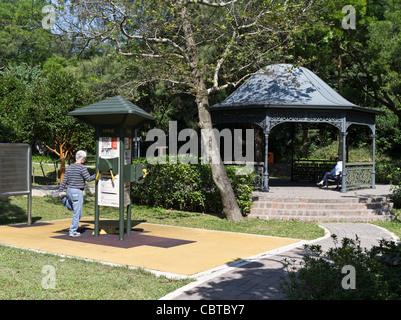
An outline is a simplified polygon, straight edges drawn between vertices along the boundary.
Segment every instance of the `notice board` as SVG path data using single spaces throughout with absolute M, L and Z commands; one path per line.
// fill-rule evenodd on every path
M 119 174 L 115 175 L 113 179 L 110 173 L 104 172 L 100 173 L 99 180 L 99 187 L 98 202 L 99 206 L 104 206 L 119 207 L 119 196 L 120 192 L 119 187 L 119 179 L 122 179 L 121 174 L 121 168 L 118 169 Z M 99 143 L 100 157 L 104 159 L 115 158 L 119 158 L 120 152 L 119 137 L 99 137 Z M 129 138 L 124 138 L 124 164 L 129 164 L 131 159 L 131 144 Z M 130 183 L 124 183 L 124 206 L 130 205 Z
M 32 220 L 31 219 L 32 195 L 31 191 L 31 168 L 32 164 L 31 159 L 31 147 L 27 144 L 16 144 L 0 143 L 0 196 L 10 196 L 27 195 L 28 203 L 28 225 L 31 225 Z
M 27 144 L 12 144 L 0 143 L 0 196 L 25 195 L 30 194 L 31 190 L 31 147 Z

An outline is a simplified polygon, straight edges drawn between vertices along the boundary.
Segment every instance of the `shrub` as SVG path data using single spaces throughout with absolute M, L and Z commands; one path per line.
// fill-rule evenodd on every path
M 382 183 L 387 184 L 391 183 L 391 176 L 397 169 L 397 167 L 393 164 L 389 162 L 376 162 L 375 167 L 375 172 L 376 182 L 378 183 Z
M 394 203 L 394 207 L 397 208 L 401 208 L 401 170 L 400 168 L 396 168 L 390 175 L 390 183 L 392 184 L 391 188 L 392 194 L 391 198 Z
M 395 165 L 391 163 L 387 162 L 383 162 L 381 163 L 376 163 L 376 183 L 382 183 L 391 184 L 392 198 L 393 203 L 394 201 L 394 208 L 401 208 L 401 169 Z
M 306 245 L 307 253 L 303 257 L 301 268 L 297 268 L 294 261 L 285 261 L 289 275 L 280 285 L 288 298 L 296 300 L 330 300 L 361 299 L 380 300 L 401 299 L 401 246 L 391 241 L 381 240 L 378 246 L 374 246 L 369 250 L 361 248 L 359 239 L 353 240 L 344 237 L 341 247 L 330 248 L 324 256 L 320 245 Z M 355 270 L 355 289 L 343 288 L 342 282 L 347 273 L 342 273 L 344 266 L 352 266 Z M 333 235 L 335 245 L 337 245 L 337 238 Z
M 170 164 L 167 157 L 167 163 L 162 163 L 150 164 L 144 159 L 136 159 L 133 163 L 140 162 L 145 163 L 149 173 L 145 180 L 142 184 L 133 184 L 132 199 L 134 203 L 152 206 L 158 206 L 170 209 L 176 209 L 197 212 L 222 213 L 222 204 L 220 196 L 211 176 L 210 166 L 206 164 L 185 164 L 181 162 L 174 164 Z M 251 198 L 253 189 L 253 183 L 254 175 L 236 175 L 236 166 L 226 167 L 226 171 L 237 199 L 240 210 L 243 215 L 249 213 L 252 202 Z

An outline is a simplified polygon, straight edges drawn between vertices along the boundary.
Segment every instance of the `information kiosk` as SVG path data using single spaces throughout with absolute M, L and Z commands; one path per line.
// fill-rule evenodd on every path
M 155 120 L 152 116 L 131 102 L 120 96 L 116 96 L 68 113 L 73 116 L 95 128 L 96 148 L 96 169 L 95 200 L 95 227 L 94 236 L 99 237 L 99 206 L 119 207 L 119 236 L 120 240 L 124 240 L 124 210 L 127 206 L 127 219 L 126 234 L 129 235 L 131 230 L 131 205 L 130 201 L 131 183 L 142 183 L 146 175 L 146 168 L 144 164 L 132 164 L 133 146 L 132 148 L 133 135 L 135 128 L 147 121 Z

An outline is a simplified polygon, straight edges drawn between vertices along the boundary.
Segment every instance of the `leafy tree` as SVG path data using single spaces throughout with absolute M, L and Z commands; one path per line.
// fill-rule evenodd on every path
M 370 107 L 385 107 L 392 111 L 397 117 L 401 117 L 400 91 L 401 83 L 398 75 L 401 70 L 399 53 L 401 49 L 401 0 L 323 0 L 315 3 L 312 9 L 321 22 L 313 25 L 297 38 L 294 54 L 306 59 L 310 68 L 317 73 L 346 98 L 359 105 Z M 342 22 L 346 14 L 341 11 L 345 5 L 351 5 L 355 8 L 356 18 L 356 24 L 355 29 L 343 29 Z
M 33 139 L 33 121 L 26 116 L 31 105 L 29 94 L 33 87 L 33 83 L 39 80 L 41 76 L 41 70 L 37 67 L 32 68 L 25 64 L 14 67 L 7 67 L 0 75 L 0 111 L 1 115 L 0 120 L 0 141 L 11 143 L 30 143 Z
M 401 1 L 396 0 L 392 1 L 388 1 L 384 14 L 383 20 L 373 20 L 368 26 L 369 38 L 367 42 L 367 47 L 353 46 L 351 54 L 358 63 L 359 69 L 363 75 L 359 78 L 362 85 L 369 86 L 371 91 L 363 90 L 379 103 L 383 105 L 396 114 L 399 119 L 401 119 L 401 80 L 399 76 L 401 69 L 401 59 L 400 55 L 401 49 Z
M 97 96 L 97 100 L 101 100 L 111 96 L 120 95 L 135 102 L 138 106 L 147 111 L 152 113 L 156 120 L 155 127 L 162 129 L 166 131 L 169 127 L 169 121 L 172 119 L 176 120 L 186 128 L 196 128 L 197 119 L 196 107 L 192 97 L 181 90 L 177 86 L 161 81 L 153 81 L 151 82 L 144 80 L 139 87 L 138 80 L 139 75 L 149 74 L 148 70 L 141 65 L 141 62 L 128 57 L 117 54 L 111 44 L 106 42 L 99 44 L 97 52 L 91 47 L 92 54 L 85 54 L 85 58 L 74 58 L 66 60 L 62 62 L 66 69 L 80 81 L 85 88 L 92 92 Z M 63 59 L 60 57 L 54 59 Z
M 400 13 L 400 0 L 322 0 L 314 4 L 311 9 L 315 15 L 317 23 L 313 23 L 300 34 L 295 35 L 293 55 L 304 58 L 306 66 L 316 73 L 348 100 L 360 106 L 383 109 L 390 111 L 386 115 L 377 117 L 377 152 L 384 153 L 397 158 L 397 149 L 399 137 L 399 122 L 391 118 L 391 113 L 399 118 L 400 112 L 399 80 L 397 76 L 400 72 L 400 67 L 398 54 L 400 47 L 399 21 Z M 351 5 L 355 8 L 356 18 L 355 29 L 344 29 L 342 25 L 343 20 L 348 12 L 341 12 L 345 5 Z M 360 135 L 353 138 L 354 143 L 364 138 Z M 384 125 L 385 123 L 395 125 L 390 127 Z
M 394 115 L 389 109 L 385 109 L 386 115 L 378 117 L 376 125 L 377 125 L 377 130 L 379 133 L 376 141 L 377 149 L 378 154 L 385 154 L 389 155 L 392 159 L 401 159 L 401 126 L 399 118 L 394 116 Z
M 47 61 L 42 69 L 38 67 L 31 67 L 25 64 L 13 67 L 7 67 L 0 75 L 0 109 L 1 113 L 0 122 L 0 138 L 2 142 L 19 143 L 31 143 L 35 140 L 41 140 L 44 145 L 59 156 L 61 161 L 61 166 L 60 170 L 62 177 L 65 169 L 65 160 L 74 153 L 76 148 L 83 148 L 93 152 L 94 142 L 94 134 L 92 129 L 66 114 L 77 108 L 91 103 L 92 96 L 88 91 L 83 89 L 79 82 L 72 76 L 64 70 L 62 65 L 63 59 L 55 57 Z
M 203 141 L 212 146 L 207 157 L 211 166 L 212 177 L 222 198 L 223 212 L 229 220 L 238 221 L 242 219 L 241 214 L 218 151 L 216 142 L 212 133 L 212 122 L 208 107 L 212 94 L 223 89 L 236 86 L 260 68 L 273 61 L 283 61 L 286 57 L 286 52 L 291 43 L 290 34 L 298 29 L 303 23 L 311 1 L 251 0 L 209 1 L 205 0 L 155 1 L 151 0 L 135 1 L 96 1 L 74 2 L 70 12 L 80 13 L 80 19 L 74 19 L 67 15 L 59 25 L 60 29 L 65 29 L 68 23 L 68 34 L 74 33 L 86 40 L 86 45 L 110 41 L 115 45 L 119 54 L 138 59 L 149 71 L 150 79 L 138 79 L 139 83 L 148 81 L 167 82 L 194 96 L 197 108 L 199 129 L 201 129 Z
M 42 12 L 43 7 L 51 3 L 51 1 L 41 0 L 4 0 L 0 2 L 0 69 L 4 68 L 11 63 L 18 64 L 22 62 L 32 65 L 44 62 L 52 53 L 55 36 L 48 30 L 42 28 L 42 20 L 45 15 Z
M 88 91 L 82 89 L 81 85 L 70 75 L 66 72 L 62 70 L 56 71 L 46 73 L 42 80 L 37 82 L 32 91 L 31 101 L 33 106 L 30 112 L 30 116 L 35 119 L 34 132 L 35 136 L 39 138 L 47 148 L 59 156 L 61 162 L 60 167 L 61 179 L 62 181 L 65 171 L 65 163 L 66 159 L 77 151 L 75 148 L 79 147 L 88 148 L 94 145 L 93 139 L 94 133 L 92 129 L 86 125 L 78 121 L 73 117 L 67 115 L 68 112 L 91 103 L 91 97 Z

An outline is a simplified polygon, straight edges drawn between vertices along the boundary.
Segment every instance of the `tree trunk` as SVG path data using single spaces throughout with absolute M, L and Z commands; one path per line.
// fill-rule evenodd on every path
M 60 185 L 63 180 L 65 173 L 65 165 L 66 159 L 68 152 L 68 150 L 64 150 L 64 147 L 65 143 L 62 143 L 59 147 L 59 152 L 57 151 L 57 147 L 53 148 L 52 148 L 43 142 L 43 138 L 42 140 L 43 145 L 44 144 L 46 148 L 55 153 L 59 156 L 60 160 Z
M 228 220 L 238 222 L 242 220 L 242 215 L 239 208 L 235 195 L 221 159 L 216 139 L 214 135 L 210 113 L 207 111 L 206 107 L 208 104 L 208 96 L 200 90 L 197 94 L 196 102 L 197 102 L 199 118 L 199 123 L 201 130 L 201 136 L 203 145 L 206 152 L 207 161 L 210 165 L 212 177 L 219 191 L 222 200 L 223 208 L 223 213 L 227 218 Z
M 232 187 L 222 162 L 213 131 L 212 123 L 210 114 L 207 108 L 209 103 L 207 90 L 203 74 L 199 67 L 199 58 L 196 49 L 195 41 L 190 22 L 187 15 L 187 8 L 184 6 L 181 13 L 182 20 L 190 66 L 192 71 L 193 81 L 196 94 L 196 101 L 198 109 L 199 125 L 201 132 L 202 139 L 206 153 L 207 159 L 210 165 L 213 180 L 221 196 L 223 207 L 223 213 L 229 221 L 239 222 L 243 219 Z
M 337 69 L 338 67 L 338 92 L 341 96 L 343 93 L 343 65 L 342 60 L 341 53 L 339 53 L 338 60 Z
M 66 158 L 64 157 L 60 158 L 61 162 L 60 163 L 60 185 L 63 180 L 65 173 L 65 166 L 66 160 L 65 162 Z

